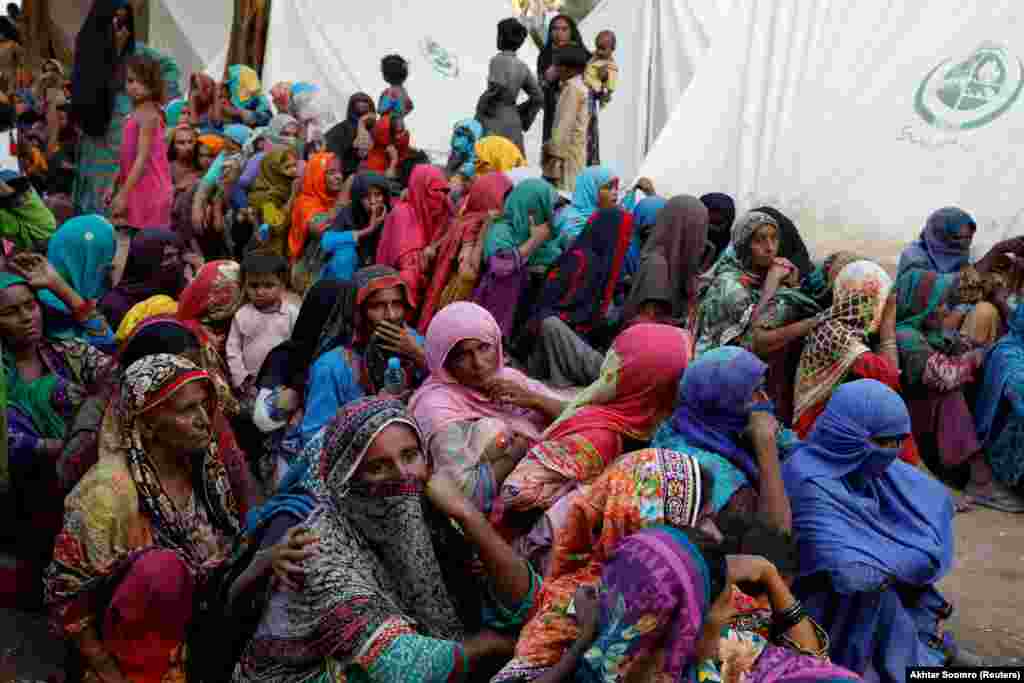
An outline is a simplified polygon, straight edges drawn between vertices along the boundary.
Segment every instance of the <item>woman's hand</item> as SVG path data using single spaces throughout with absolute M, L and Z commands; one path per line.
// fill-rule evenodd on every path
M 580 634 L 577 640 L 592 643 L 596 637 L 600 614 L 600 606 L 597 587 L 590 585 L 582 585 L 577 588 L 574 597 L 574 604 L 577 622 L 580 628 Z
M 458 272 L 460 277 L 467 281 L 475 281 L 479 275 L 480 269 L 480 264 L 479 259 L 475 258 L 476 243 L 468 243 L 463 245 L 459 255 Z
M 377 325 L 375 332 L 381 340 L 383 349 L 414 361 L 419 365 L 425 365 L 425 357 L 424 352 L 408 328 L 399 326 L 387 321 L 383 321 Z
M 451 473 L 446 470 L 442 470 L 434 473 L 428 482 L 426 488 L 426 496 L 437 509 L 449 517 L 457 521 L 464 519 L 466 515 L 471 514 L 477 510 L 464 494 L 459 484 Z
M 644 177 L 638 180 L 635 187 L 648 196 L 654 196 L 656 193 L 655 187 L 650 178 Z
M 896 314 L 898 303 L 898 296 L 895 291 L 892 291 L 887 298 L 881 321 L 880 328 L 882 330 L 894 328 L 896 323 Z
M 286 387 L 280 393 L 277 398 L 276 407 L 281 410 L 290 413 L 298 409 L 301 403 L 301 395 L 294 389 Z
M 534 240 L 540 243 L 548 242 L 552 235 L 552 231 L 550 225 L 545 222 L 537 224 L 532 216 L 530 216 L 530 239 Z
M 505 379 L 497 378 L 489 381 L 484 387 L 484 392 L 493 400 L 512 404 L 522 408 L 534 409 L 536 403 L 534 394 L 527 388 L 518 383 Z
M 437 249 L 436 245 L 431 245 L 421 250 L 420 255 L 420 265 L 421 271 L 425 274 L 430 272 L 430 268 L 436 256 Z
M 316 546 L 319 541 L 318 537 L 309 532 L 307 528 L 296 526 L 288 530 L 284 540 L 273 547 L 272 551 L 272 570 L 274 575 L 280 583 L 290 590 L 297 591 L 301 589 L 305 574 L 305 570 L 300 564 L 318 552 Z
M 42 255 L 33 253 L 24 252 L 13 255 L 7 262 L 14 272 L 22 277 L 35 289 L 46 289 L 55 290 L 66 284 L 62 277 L 58 274 L 51 263 Z
M 769 444 L 774 445 L 776 441 L 776 435 L 779 429 L 780 425 L 777 419 L 771 413 L 760 410 L 755 410 L 750 415 L 747 429 L 754 446 L 756 447 L 762 444 Z
M 733 584 L 744 583 L 760 585 L 765 585 L 775 578 L 778 573 L 774 564 L 762 556 L 752 555 L 728 555 L 726 559 L 727 565 L 727 584 Z

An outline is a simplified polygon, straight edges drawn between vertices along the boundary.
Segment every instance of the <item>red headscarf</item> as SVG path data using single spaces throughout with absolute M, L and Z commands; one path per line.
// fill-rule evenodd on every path
M 471 244 L 482 238 L 482 232 L 492 212 L 502 213 L 506 195 L 513 185 L 504 173 L 493 172 L 482 175 L 474 180 L 458 215 L 452 222 L 439 248 L 435 261 L 435 268 L 423 304 L 418 327 L 421 334 L 425 334 L 428 327 L 437 310 L 443 291 L 456 267 L 459 254 L 464 245 Z
M 392 135 L 391 115 L 387 114 L 379 118 L 372 132 L 373 144 L 364 163 L 365 168 L 382 174 L 387 172 L 390 162 L 387 151 L 387 146 L 392 145 L 397 149 L 400 161 L 408 158 L 411 145 L 411 139 L 408 130 L 404 129 L 397 135 Z
M 449 187 L 444 174 L 438 167 L 426 163 L 415 167 L 410 177 L 407 200 L 396 204 L 386 219 L 376 256 L 376 263 L 397 267 L 401 258 L 410 252 L 420 250 L 428 246 L 446 229 L 451 216 L 451 207 L 447 197 Z
M 311 157 L 306 166 L 301 193 L 295 200 L 293 204 L 288 244 L 288 251 L 290 259 L 293 263 L 300 257 L 305 246 L 310 220 L 318 214 L 329 212 L 336 202 L 339 193 L 328 190 L 326 177 L 331 165 L 337 162 L 335 154 L 327 152 L 320 152 Z

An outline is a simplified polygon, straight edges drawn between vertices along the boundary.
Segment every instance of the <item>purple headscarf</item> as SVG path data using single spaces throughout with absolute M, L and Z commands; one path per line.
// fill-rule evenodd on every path
M 951 568 L 953 544 L 953 504 L 943 484 L 898 459 L 899 448 L 879 448 L 870 439 L 908 435 L 912 429 L 909 415 L 903 400 L 895 391 L 875 380 L 857 380 L 837 388 L 807 441 L 787 459 L 782 469 L 785 486 L 792 505 L 794 536 L 799 539 L 801 576 L 823 571 L 838 571 L 863 563 L 904 583 L 921 586 L 938 581 Z
M 956 207 L 947 207 L 938 210 L 931 214 L 918 240 L 909 245 L 901 256 L 899 267 L 900 273 L 912 266 L 919 266 L 945 274 L 957 272 L 969 263 L 970 240 L 961 240 L 956 238 L 963 225 L 972 225 L 976 230 L 976 222 L 971 215 Z
M 680 383 L 677 407 L 671 419 L 673 428 L 691 446 L 721 455 L 742 471 L 755 486 L 759 479 L 759 469 L 755 460 L 740 442 L 740 436 L 748 424 L 753 405 L 751 400 L 754 392 L 764 381 L 768 366 L 749 351 L 736 346 L 723 346 L 703 354 L 689 365 Z

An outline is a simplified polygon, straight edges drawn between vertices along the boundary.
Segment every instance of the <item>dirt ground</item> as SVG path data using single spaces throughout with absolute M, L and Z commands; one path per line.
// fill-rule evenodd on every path
M 941 591 L 957 608 L 949 625 L 963 645 L 981 655 L 1018 658 L 1024 664 L 1024 516 L 1014 516 L 986 510 L 976 510 L 956 518 L 957 546 L 954 569 L 940 584 Z M 22 651 L 17 658 L 17 679 L 43 680 L 53 672 L 61 650 L 60 645 L 48 636 L 43 616 L 0 609 L 0 652 L 22 642 Z

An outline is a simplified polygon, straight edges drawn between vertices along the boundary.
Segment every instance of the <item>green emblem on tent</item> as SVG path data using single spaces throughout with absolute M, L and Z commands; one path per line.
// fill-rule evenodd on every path
M 932 69 L 918 87 L 915 98 L 915 109 L 925 121 L 938 128 L 968 130 L 984 126 L 1004 114 L 1018 99 L 1024 86 L 1024 63 L 1002 46 L 985 42 L 962 61 L 944 60 Z
M 458 57 L 453 53 L 445 48 L 428 36 L 421 43 L 421 51 L 434 70 L 442 76 L 446 78 L 454 79 L 458 77 L 460 72 Z

